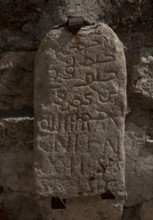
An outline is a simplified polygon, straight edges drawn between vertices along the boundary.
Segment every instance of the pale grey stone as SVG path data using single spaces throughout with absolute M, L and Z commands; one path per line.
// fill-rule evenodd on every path
M 67 198 L 83 196 L 92 196 L 99 195 L 109 190 L 117 197 L 123 197 L 124 189 L 124 121 L 126 106 L 126 69 L 124 53 L 122 44 L 112 30 L 107 26 L 103 24 L 99 24 L 94 26 L 83 27 L 76 36 L 67 30 L 62 28 L 57 30 L 51 31 L 43 41 L 38 51 L 35 66 L 35 139 L 34 166 L 36 186 L 36 192 L 44 196 L 52 195 Z

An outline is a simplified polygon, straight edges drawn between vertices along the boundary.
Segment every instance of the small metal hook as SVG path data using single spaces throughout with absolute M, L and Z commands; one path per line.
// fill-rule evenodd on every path
M 80 16 L 81 17 L 69 17 L 67 23 L 69 29 L 73 34 L 77 34 L 78 31 L 84 26 L 88 25 L 88 24 L 87 20 L 86 22 L 84 18 Z

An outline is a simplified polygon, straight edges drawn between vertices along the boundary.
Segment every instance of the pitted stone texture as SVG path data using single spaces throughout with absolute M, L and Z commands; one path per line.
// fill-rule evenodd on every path
M 124 53 L 122 44 L 112 30 L 107 26 L 103 24 L 82 28 L 76 36 L 64 29 L 52 30 L 43 41 L 39 49 L 36 60 L 35 73 L 35 141 L 34 164 L 36 183 L 36 192 L 44 196 L 51 195 L 57 195 L 65 198 L 69 197 L 88 196 L 100 195 L 109 189 L 116 197 L 124 195 L 124 146 L 123 142 L 124 134 L 124 121 L 126 102 L 126 95 L 125 91 L 126 83 L 126 71 Z
M 143 104 L 144 107 L 149 109 L 153 107 L 153 58 L 152 53 L 153 53 L 152 49 L 142 48 L 141 53 L 143 53 L 143 55 L 141 56 L 139 64 L 133 67 L 133 70 L 131 80 L 131 91 L 135 97 L 139 102 Z
M 127 55 L 128 83 L 128 101 L 129 105 L 128 110 L 128 114 L 126 118 L 126 131 L 125 140 L 126 162 L 126 185 L 127 197 L 125 205 L 129 207 L 142 203 L 147 200 L 147 201 L 153 198 L 153 189 L 152 185 L 153 179 L 153 119 L 152 111 L 153 103 L 153 92 L 152 90 L 153 82 L 152 78 L 153 74 L 152 62 L 153 46 L 153 33 L 147 28 L 143 29 L 141 32 L 139 28 L 134 28 L 135 31 L 123 32 L 120 36 L 125 46 L 128 50 L 126 51 Z
M 138 27 L 138 29 L 134 29 L 133 31 L 119 33 L 119 35 L 123 42 L 124 42 L 125 48 L 129 48 L 126 50 L 127 66 L 129 77 L 128 85 L 128 89 L 129 105 L 131 105 L 131 103 L 136 103 L 136 102 L 141 104 L 140 106 L 141 108 L 150 110 L 153 106 L 153 89 L 152 91 L 153 83 L 153 34 L 151 30 L 147 28 L 146 28 L 142 31 L 141 32 Z

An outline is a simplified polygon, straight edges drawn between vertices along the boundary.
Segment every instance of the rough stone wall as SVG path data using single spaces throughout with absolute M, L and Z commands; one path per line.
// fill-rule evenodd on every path
M 115 32 L 123 43 L 125 48 L 128 76 L 128 84 L 127 88 L 128 96 L 128 110 L 126 120 L 126 133 L 125 138 L 126 160 L 126 187 L 127 197 L 124 206 L 124 211 L 122 220 L 152 220 L 153 205 L 153 188 L 152 184 L 153 180 L 153 129 L 152 125 L 153 115 L 153 34 L 152 30 L 153 18 L 153 7 L 152 0 L 113 0 L 85 1 L 77 0 L 73 1 L 67 0 L 60 1 L 54 0 L 0 0 L 0 104 L 0 211 L 0 220 L 37 220 L 47 219 L 49 215 L 48 211 L 50 207 L 46 208 L 43 201 L 38 202 L 38 198 L 33 194 L 33 179 L 32 174 L 33 152 L 33 80 L 35 55 L 41 40 L 47 32 L 56 27 L 61 26 L 67 21 L 67 17 L 71 15 L 81 15 L 88 21 L 92 23 L 100 21 L 109 25 Z M 88 219 L 88 211 L 93 207 L 94 213 L 92 219 L 107 219 L 107 216 L 100 216 L 97 205 L 93 206 L 89 199 L 80 203 L 76 199 L 75 201 L 68 201 L 70 210 L 74 213 L 81 209 L 80 213 L 83 212 L 83 219 Z M 70 219 L 67 214 L 65 219 Z

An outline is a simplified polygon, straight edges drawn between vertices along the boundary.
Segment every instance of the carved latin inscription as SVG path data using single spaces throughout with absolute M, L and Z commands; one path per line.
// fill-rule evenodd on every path
M 110 189 L 116 196 L 122 192 L 124 187 L 124 149 L 123 144 L 125 107 L 126 97 L 125 99 L 126 72 L 124 54 L 122 45 L 112 30 L 102 23 L 98 25 L 82 28 L 76 36 L 64 29 L 51 31 L 43 41 L 38 51 L 35 67 L 35 138 L 34 165 L 37 193 L 45 196 L 48 195 L 65 197 L 92 196 L 103 193 Z

